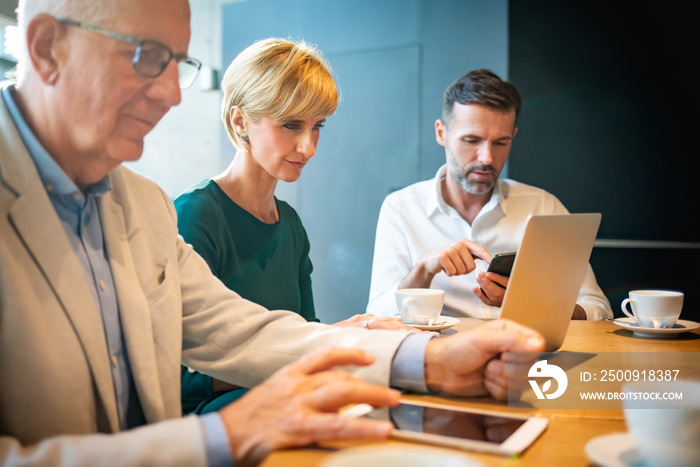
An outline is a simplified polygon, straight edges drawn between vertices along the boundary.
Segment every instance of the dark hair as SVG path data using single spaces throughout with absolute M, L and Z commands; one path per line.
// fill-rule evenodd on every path
M 505 112 L 515 110 L 516 122 L 520 112 L 521 104 L 521 98 L 516 88 L 512 83 L 502 80 L 494 73 L 484 68 L 467 73 L 458 79 L 445 90 L 443 97 L 443 103 L 442 118 L 446 125 L 451 116 L 455 102 L 463 105 L 474 104 L 485 106 L 491 109 Z

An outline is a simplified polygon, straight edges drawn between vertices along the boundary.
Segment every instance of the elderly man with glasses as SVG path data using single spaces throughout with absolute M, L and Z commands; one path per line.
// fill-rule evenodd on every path
M 173 206 L 161 188 L 120 165 L 141 157 L 144 137 L 181 97 L 180 88 L 191 85 L 201 64 L 187 55 L 190 16 L 188 0 L 20 0 L 19 20 L 26 46 L 17 84 L 3 84 L 0 95 L 0 465 L 17 465 L 189 465 L 227 465 L 258 461 L 269 449 L 307 444 L 330 438 L 386 438 L 392 430 L 386 422 L 341 418 L 337 410 L 351 402 L 384 406 L 398 403 L 398 392 L 387 387 L 506 397 L 506 351 L 540 351 L 544 345 L 540 335 L 511 323 L 494 321 L 471 333 L 430 341 L 430 335 L 333 327 L 305 321 L 295 313 L 268 310 L 240 298 L 214 278 L 205 262 L 178 236 Z M 218 413 L 200 417 L 180 417 L 180 363 L 228 382 L 255 389 Z M 338 366 L 353 366 L 352 374 L 334 369 Z

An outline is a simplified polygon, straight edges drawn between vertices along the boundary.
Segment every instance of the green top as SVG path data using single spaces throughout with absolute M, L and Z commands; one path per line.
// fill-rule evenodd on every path
M 310 321 L 317 321 L 313 301 L 311 282 L 312 265 L 309 256 L 310 245 L 306 232 L 296 211 L 285 202 L 275 199 L 280 221 L 274 224 L 265 224 L 232 201 L 213 180 L 204 180 L 177 197 L 174 202 L 178 215 L 178 228 L 181 235 L 205 260 L 214 274 L 228 287 L 243 297 L 270 309 L 281 309 L 294 311 Z M 217 395 L 211 392 L 211 377 L 196 373 L 191 373 L 183 366 L 182 377 L 182 391 L 183 409 L 186 413 Z

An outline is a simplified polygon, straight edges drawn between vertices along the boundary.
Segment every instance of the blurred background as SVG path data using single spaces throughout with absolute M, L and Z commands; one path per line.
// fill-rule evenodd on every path
M 297 183 L 279 185 L 277 196 L 295 206 L 310 236 L 316 313 L 325 322 L 333 322 L 364 311 L 367 302 L 376 222 L 381 202 L 389 192 L 432 176 L 444 162 L 444 149 L 434 141 L 434 120 L 440 116 L 442 91 L 454 80 L 471 69 L 488 68 L 517 85 L 524 99 L 518 134 L 504 176 L 547 189 L 561 199 L 571 212 L 602 212 L 603 219 L 590 263 L 617 316 L 629 289 L 668 288 L 686 292 L 682 319 L 700 320 L 697 264 L 700 260 L 700 236 L 695 219 L 699 197 L 693 185 L 697 168 L 698 95 L 691 67 L 698 45 L 687 3 L 639 1 L 634 3 L 593 0 L 548 1 L 540 0 L 192 0 L 192 38 L 189 54 L 205 63 L 197 83 L 183 93 L 183 99 L 147 138 L 144 156 L 130 167 L 158 182 L 173 198 L 192 184 L 220 173 L 235 155 L 219 118 L 219 80 L 235 55 L 254 41 L 273 36 L 305 40 L 317 45 L 332 66 L 343 97 L 337 113 L 327 120 L 316 154 Z M 12 77 L 15 0 L 0 0 L 0 74 Z

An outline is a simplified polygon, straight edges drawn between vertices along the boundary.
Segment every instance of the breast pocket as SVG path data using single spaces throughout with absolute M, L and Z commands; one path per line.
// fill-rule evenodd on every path
M 152 281 L 145 292 L 146 297 L 150 310 L 155 311 L 164 306 L 170 307 L 175 306 L 181 301 L 178 280 L 171 262 L 169 261 L 162 267 L 156 268 Z

